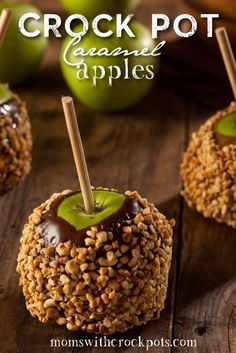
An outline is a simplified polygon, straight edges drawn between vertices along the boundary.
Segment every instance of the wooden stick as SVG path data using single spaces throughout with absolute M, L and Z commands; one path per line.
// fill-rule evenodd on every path
M 215 30 L 215 32 L 221 52 L 224 62 L 228 76 L 233 92 L 235 100 L 236 100 L 236 64 L 234 56 L 230 42 L 228 36 L 226 29 L 224 27 L 220 27 Z
M 74 105 L 72 97 L 62 97 L 62 103 L 66 122 L 72 149 L 76 167 L 82 194 L 86 213 L 88 214 L 92 214 L 94 207 L 94 200 L 91 187 L 84 151 L 80 134 L 77 119 Z
M 12 14 L 11 10 L 7 9 L 3 9 L 0 18 L 0 45 L 1 45 L 4 39 L 8 26 L 8 25 L 10 21 L 11 15 Z

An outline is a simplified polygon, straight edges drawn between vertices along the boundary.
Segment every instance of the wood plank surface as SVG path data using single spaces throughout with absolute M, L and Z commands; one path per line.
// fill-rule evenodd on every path
M 122 191 L 129 189 L 137 190 L 157 205 L 168 217 L 176 219 L 174 253 L 169 282 L 168 298 L 161 319 L 119 335 L 114 335 L 115 338 L 134 338 L 140 335 L 145 339 L 197 339 L 197 348 L 155 348 L 156 353 L 169 352 L 230 353 L 236 352 L 236 259 L 235 255 L 236 243 L 235 231 L 223 225 L 218 225 L 214 221 L 204 220 L 202 216 L 188 209 L 179 195 L 181 187 L 179 168 L 183 152 L 192 131 L 197 129 L 213 110 L 212 106 L 196 104 L 194 97 L 195 90 L 191 91 L 189 82 L 184 91 L 179 91 L 178 64 L 168 61 L 168 57 L 163 63 L 161 74 L 152 91 L 139 105 L 125 112 L 117 114 L 104 114 L 92 111 L 78 103 L 76 105 L 86 155 L 93 185 L 98 186 L 115 187 Z M 73 348 L 50 348 L 50 339 L 67 339 L 92 338 L 96 336 L 81 332 L 71 333 L 64 328 L 51 324 L 43 325 L 33 318 L 26 309 L 23 296 L 18 284 L 18 276 L 15 270 L 20 235 L 24 223 L 30 211 L 54 193 L 66 189 L 77 189 L 78 184 L 60 101 L 60 95 L 70 93 L 62 78 L 58 64 L 60 40 L 52 40 L 41 71 L 30 81 L 16 90 L 27 103 L 32 123 L 34 142 L 32 170 L 26 180 L 10 193 L 0 198 L 0 353 L 31 353 L 78 352 Z M 138 16 L 144 23 L 148 23 L 150 12 L 166 12 L 173 16 L 177 9 L 177 1 L 173 7 L 173 0 L 150 0 L 139 7 Z M 31 1 L 45 12 L 63 13 L 58 1 L 43 2 L 36 0 Z M 81 349 L 81 351 L 114 352 L 122 349 L 105 348 Z M 219 87 L 215 90 L 221 98 L 220 104 L 227 104 L 228 95 L 222 97 Z M 126 352 L 137 352 L 136 348 L 125 348 Z M 146 348 L 138 348 L 139 353 L 144 353 Z M 215 106 L 219 105 L 219 100 L 215 98 Z M 171 79 L 174 71 L 175 78 Z

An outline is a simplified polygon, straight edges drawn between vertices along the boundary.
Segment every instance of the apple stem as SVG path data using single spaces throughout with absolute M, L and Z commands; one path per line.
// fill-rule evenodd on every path
M 236 100 L 236 64 L 235 59 L 228 35 L 226 30 L 225 27 L 220 27 L 215 30 L 215 32 L 218 42 L 220 49 L 224 62 L 228 76 L 231 85 L 235 100 Z
M 92 214 L 94 207 L 94 200 L 91 187 L 85 156 L 82 142 L 79 130 L 74 104 L 72 97 L 62 97 L 62 104 L 64 112 L 66 122 L 69 136 L 73 153 L 75 163 L 80 185 L 84 203 L 86 214 Z
M 0 18 L 0 47 L 3 42 L 10 20 L 12 14 L 11 10 L 7 9 L 3 9 Z

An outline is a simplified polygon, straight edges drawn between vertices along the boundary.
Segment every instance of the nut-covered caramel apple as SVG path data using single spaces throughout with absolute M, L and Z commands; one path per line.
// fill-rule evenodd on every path
M 184 155 L 181 170 L 183 181 L 183 189 L 182 194 L 189 206 L 202 213 L 206 217 L 214 218 L 216 221 L 225 223 L 231 227 L 236 228 L 236 102 L 232 102 L 230 106 L 224 110 L 218 112 L 204 123 L 200 128 L 198 132 L 193 134 L 187 150 Z M 216 35 L 234 95 L 236 101 L 236 64 L 226 30 L 222 27 L 216 29 Z
M 111 334 L 115 332 L 123 332 L 134 326 L 144 324 L 153 319 L 158 319 L 166 298 L 172 250 L 172 229 L 174 221 L 168 221 L 165 216 L 158 211 L 153 204 L 144 199 L 136 192 L 119 193 L 113 190 L 93 190 L 95 205 L 94 211 L 90 216 L 85 213 L 81 193 L 66 191 L 60 194 L 54 194 L 51 198 L 35 209 L 29 218 L 24 228 L 18 260 L 17 270 L 20 275 L 20 281 L 26 301 L 27 308 L 34 317 L 45 323 L 53 320 L 60 325 L 65 325 L 70 330 L 84 330 L 104 334 Z
M 11 92 L 4 86 L 0 84 L 0 196 L 9 191 L 21 181 L 29 172 L 31 163 L 31 150 L 32 146 L 31 127 L 29 118 L 25 103 L 15 94 Z
M 226 134 L 232 135 L 236 128 L 226 128 L 230 122 L 232 114 L 235 115 L 236 109 L 236 104 L 234 101 L 227 109 L 218 112 L 204 123 L 197 132 L 193 134 L 187 150 L 184 155 L 181 170 L 184 188 L 182 194 L 190 207 L 194 208 L 205 216 L 213 218 L 219 222 L 223 222 L 230 226 L 236 228 L 236 140 Z
M 30 122 L 29 119 L 25 104 L 18 96 L 10 91 L 6 85 L 0 84 L 0 196 L 7 192 L 20 182 L 29 171 L 30 169 L 32 143 Z M 0 18 L 0 47 L 3 42 L 11 16 L 11 10 L 3 9 Z
M 103 334 L 112 334 L 116 332 L 123 332 L 132 327 L 146 324 L 149 320 L 158 319 L 167 295 L 168 277 L 172 254 L 172 230 L 175 220 L 169 220 L 157 210 L 153 203 L 149 202 L 135 191 L 122 193 L 104 188 L 91 189 L 89 178 L 72 99 L 65 96 L 63 103 L 67 124 L 80 183 L 81 191 L 65 191 L 54 195 L 48 200 L 35 209 L 29 217 L 22 234 L 17 269 L 28 309 L 32 315 L 44 323 L 54 321 L 60 325 L 65 325 L 70 330 L 82 330 Z

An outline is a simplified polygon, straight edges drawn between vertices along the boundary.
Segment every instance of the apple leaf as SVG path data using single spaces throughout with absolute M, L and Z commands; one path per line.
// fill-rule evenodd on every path
M 0 104 L 3 104 L 11 99 L 12 95 L 12 93 L 5 85 L 1 84 L 0 85 Z

